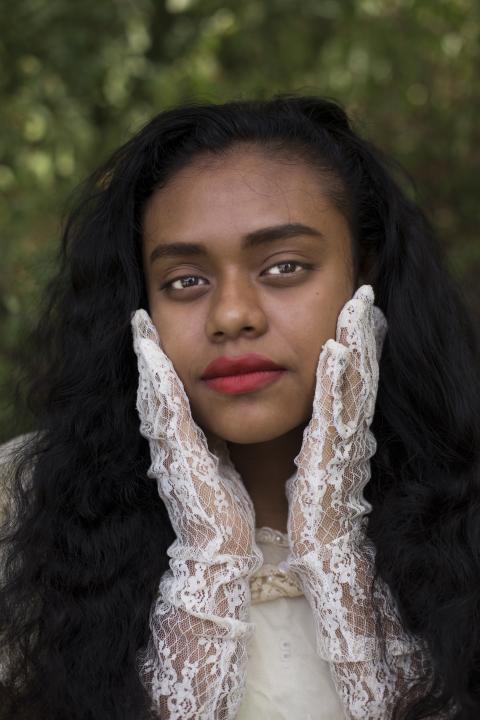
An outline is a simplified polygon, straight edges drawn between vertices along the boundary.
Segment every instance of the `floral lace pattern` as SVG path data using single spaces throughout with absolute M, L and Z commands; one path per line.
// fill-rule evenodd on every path
M 141 433 L 149 442 L 151 462 L 147 475 L 157 481 L 158 491 L 167 508 L 176 538 L 167 551 L 170 558 L 169 568 L 160 579 L 157 601 L 152 608 L 149 622 L 151 633 L 148 645 L 137 656 L 140 678 L 151 695 L 154 709 L 163 718 L 170 720 L 187 720 L 191 718 L 235 718 L 243 694 L 247 660 L 247 644 L 254 627 L 248 619 L 250 600 L 249 577 L 262 563 L 263 558 L 254 538 L 254 513 L 252 501 L 229 458 L 224 441 L 211 453 L 204 433 L 193 421 L 184 387 L 170 360 L 162 350 L 156 329 L 147 313 L 141 309 L 132 315 L 134 348 L 138 358 L 139 378 L 137 402 Z
M 373 305 L 373 288 L 364 285 L 342 309 L 337 322 L 337 340 L 328 339 L 320 355 L 312 417 L 304 432 L 302 447 L 294 461 L 299 471 L 287 481 L 286 490 L 289 503 L 288 532 L 292 547 L 286 564 L 298 579 L 313 613 L 318 655 L 330 664 L 337 691 L 344 702 L 349 718 L 365 718 L 383 720 L 389 718 L 396 701 L 407 689 L 409 681 L 418 681 L 421 670 L 428 669 L 426 648 L 404 629 L 389 589 L 385 583 L 373 587 L 375 547 L 365 534 L 371 507 L 362 492 L 370 477 L 370 460 L 376 450 L 377 444 L 370 427 L 373 418 L 379 375 L 378 361 L 387 329 L 387 323 L 380 309 Z M 375 628 L 375 608 L 379 610 L 386 635 L 386 648 L 391 668 L 385 667 Z
M 426 648 L 403 629 L 392 595 L 385 583 L 372 588 L 375 548 L 365 535 L 370 507 L 362 492 L 370 477 L 370 460 L 377 448 L 371 429 L 378 382 L 378 361 L 386 331 L 386 321 L 381 311 L 373 306 L 373 288 L 364 285 L 344 307 L 337 321 L 337 340 L 328 339 L 320 353 L 312 417 L 304 433 L 302 448 L 295 461 L 298 470 L 285 485 L 289 506 L 288 529 L 289 554 L 286 563 L 276 569 L 262 566 L 262 555 L 255 540 L 254 513 L 251 500 L 229 458 L 225 442 L 210 452 L 203 432 L 190 420 L 188 399 L 173 366 L 160 347 L 158 335 L 145 310 L 136 311 L 132 320 L 140 377 L 137 400 L 141 432 L 149 441 L 152 463 L 148 476 L 157 479 L 159 493 L 167 506 L 177 538 L 168 551 L 171 567 L 160 580 L 158 599 L 151 609 L 149 646 L 139 655 L 139 672 L 162 718 L 170 720 L 234 720 L 245 688 L 248 641 L 255 628 L 247 619 L 252 598 L 251 585 L 262 596 L 261 583 L 279 586 L 287 580 L 303 591 L 313 614 L 319 656 L 327 662 L 347 718 L 389 720 L 396 702 L 430 668 Z M 380 612 L 386 633 L 387 664 L 381 655 L 376 630 L 376 609 Z
M 281 597 L 297 597 L 304 594 L 297 579 L 289 571 L 286 560 L 289 545 L 287 534 L 271 528 L 264 526 L 255 530 L 256 540 L 264 555 L 264 564 L 254 572 L 250 579 L 251 599 L 251 604 L 254 605 Z M 283 559 L 275 562 L 265 560 L 265 549 L 277 548 L 280 552 Z

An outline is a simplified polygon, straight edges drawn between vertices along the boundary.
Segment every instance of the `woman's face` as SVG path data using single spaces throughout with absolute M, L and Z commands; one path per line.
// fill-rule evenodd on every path
M 175 175 L 166 187 L 156 191 L 149 200 L 144 213 L 143 260 L 150 314 L 165 350 L 184 386 L 195 422 L 206 432 L 238 444 L 260 443 L 279 437 L 310 420 L 314 395 L 316 370 L 322 345 L 335 335 L 339 311 L 355 293 L 348 223 L 328 198 L 322 186 L 327 184 L 305 164 L 269 159 L 251 145 L 218 157 L 198 159 Z M 234 395 L 214 391 L 201 378 L 207 365 L 218 356 L 237 356 L 252 352 L 263 354 L 287 370 L 276 382 L 251 392 Z M 319 235 L 301 233 L 244 248 L 245 237 L 250 233 L 298 222 L 315 230 Z M 160 255 L 150 258 L 155 249 L 174 243 L 193 243 L 203 246 L 205 254 Z

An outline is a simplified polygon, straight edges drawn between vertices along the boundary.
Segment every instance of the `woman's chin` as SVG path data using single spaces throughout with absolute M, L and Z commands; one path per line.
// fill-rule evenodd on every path
M 257 444 L 271 441 L 282 436 L 287 432 L 289 428 L 285 429 L 272 428 L 270 429 L 263 428 L 259 429 L 249 426 L 233 428 L 229 431 L 223 431 L 221 438 L 228 443 L 243 445 Z

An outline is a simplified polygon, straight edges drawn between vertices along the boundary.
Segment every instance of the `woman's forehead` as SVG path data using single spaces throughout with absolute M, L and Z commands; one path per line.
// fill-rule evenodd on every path
M 232 156 L 223 161 L 216 159 L 216 163 L 185 168 L 168 184 L 154 193 L 148 202 L 144 217 L 144 240 L 148 245 L 178 241 L 182 242 L 203 243 L 216 236 L 227 237 L 240 243 L 247 235 L 268 227 L 290 224 L 302 224 L 315 230 L 318 236 L 331 233 L 337 224 L 346 225 L 344 218 L 335 207 L 322 187 L 322 180 L 307 165 L 289 166 L 259 157 L 236 158 Z

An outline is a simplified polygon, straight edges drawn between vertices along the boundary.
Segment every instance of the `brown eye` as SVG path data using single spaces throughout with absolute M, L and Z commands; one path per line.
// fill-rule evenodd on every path
M 286 266 L 290 265 L 291 266 L 298 266 L 303 268 L 304 269 L 308 268 L 308 265 L 306 263 L 302 263 L 295 261 L 284 261 L 279 263 L 278 263 L 270 268 L 268 269 L 271 269 L 277 267 Z M 297 273 L 291 272 L 293 273 L 277 273 L 278 275 L 282 275 L 289 274 L 287 275 L 297 274 L 299 273 Z
M 200 278 L 201 280 L 200 276 L 190 275 L 186 276 L 183 276 L 173 279 L 170 281 L 161 286 L 161 290 L 167 289 L 180 290 L 183 288 L 172 288 L 173 283 L 188 280 Z M 197 287 L 196 285 L 190 284 L 186 287 Z
M 184 287 L 176 288 L 172 287 L 174 283 L 188 280 L 205 279 L 200 276 L 192 275 L 187 275 L 175 278 L 162 285 L 160 289 L 163 290 L 171 290 L 175 292 L 184 290 L 189 288 L 200 287 L 196 284 L 191 283 Z M 304 270 L 308 270 L 313 268 L 312 264 L 288 260 L 277 263 L 266 270 L 270 270 L 273 268 L 285 266 L 296 266 L 300 267 Z M 289 276 L 302 273 L 296 272 L 280 272 L 275 274 L 279 277 L 287 275 Z

